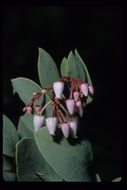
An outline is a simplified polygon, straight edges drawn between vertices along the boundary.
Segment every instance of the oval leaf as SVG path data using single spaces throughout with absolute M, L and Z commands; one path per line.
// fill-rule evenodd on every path
M 76 56 L 71 52 L 73 51 L 71 51 L 68 56 L 67 61 L 68 59 L 68 75 L 74 78 L 78 78 L 84 81 L 86 80 L 85 74 L 83 69 L 83 65 L 81 64 L 80 63 Z
M 92 85 L 92 81 L 89 74 L 88 70 L 85 64 L 79 54 L 77 50 L 75 48 L 75 56 L 78 62 L 83 65 L 86 78 L 86 82 L 90 85 Z
M 50 136 L 46 127 L 40 129 L 36 132 L 35 133 L 35 139 L 40 151 L 45 159 L 56 172 L 56 173 L 64 179 L 64 181 L 91 181 L 91 177 L 89 173 L 89 167 L 91 162 L 93 158 L 93 154 L 90 142 L 87 140 L 83 140 L 82 142 L 78 144 L 72 145 L 64 138 L 59 142 L 61 143 L 57 143 L 53 141 L 52 136 Z
M 42 91 L 42 88 L 37 84 L 33 81 L 29 79 L 21 77 L 19 77 L 11 80 L 13 88 L 13 93 L 15 93 L 16 92 L 19 96 L 21 99 L 26 105 L 29 104 L 30 100 L 32 99 L 33 95 L 34 92 L 38 92 Z M 40 104 L 40 99 L 39 102 Z
M 8 117 L 5 115 L 3 115 L 3 154 L 7 155 L 8 156 L 14 157 L 15 155 L 15 149 L 16 143 L 17 143 L 19 139 L 17 131 L 15 127 Z
M 34 138 L 24 138 L 16 144 L 16 154 L 17 172 L 18 180 L 21 181 L 63 181 L 54 171 L 48 164 L 42 156 L 38 149 L 38 148 L 35 142 Z
M 28 114 L 26 113 L 25 115 L 20 117 L 18 125 L 18 133 L 20 137 L 20 138 L 29 137 L 33 137 L 34 130 L 33 121 L 33 115 L 32 114 Z
M 63 76 L 68 76 L 68 62 L 66 58 L 64 57 L 61 63 L 60 69 L 62 77 Z
M 53 84 L 53 82 L 57 81 L 59 78 L 60 77 L 59 74 L 57 67 L 53 59 L 52 58 L 44 49 L 40 48 L 39 49 L 38 67 L 38 72 L 39 78 L 41 85 L 43 88 L 49 86 Z

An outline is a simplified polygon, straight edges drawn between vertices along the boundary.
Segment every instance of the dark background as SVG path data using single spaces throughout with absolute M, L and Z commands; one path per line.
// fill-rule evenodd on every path
M 37 71 L 38 47 L 45 49 L 53 58 L 59 68 L 61 62 L 63 57 L 68 55 L 68 53 L 76 48 L 84 61 L 89 71 L 95 90 L 95 94 L 93 102 L 86 108 L 82 122 L 82 126 L 86 132 L 86 136 L 90 139 L 93 145 L 94 155 L 94 159 L 93 168 L 97 174 L 98 172 L 103 181 L 110 181 L 116 177 L 121 176 L 121 129 L 123 124 L 122 121 L 122 64 L 121 53 L 122 31 L 122 12 L 119 6 L 106 6 L 56 7 L 5 6 L 4 11 L 4 36 L 3 40 L 4 44 L 4 53 L 3 57 L 4 62 L 3 69 L 4 70 L 3 77 L 4 86 L 3 91 L 3 111 L 17 127 L 19 116 L 23 114 L 22 111 L 23 104 L 17 95 L 13 95 L 12 85 L 10 80 L 20 76 L 30 78 L 39 84 Z

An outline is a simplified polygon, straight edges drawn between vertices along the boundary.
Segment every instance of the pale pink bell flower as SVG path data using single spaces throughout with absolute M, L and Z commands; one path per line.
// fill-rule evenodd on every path
M 66 138 L 70 137 L 69 136 L 69 132 L 70 128 L 69 130 L 70 126 L 69 123 L 62 123 L 60 126 L 63 133 Z
M 71 115 L 74 113 L 75 103 L 74 99 L 67 99 L 66 101 L 66 105 L 68 110 Z
M 46 125 L 48 129 L 50 135 L 55 135 L 55 133 L 57 125 L 57 118 L 55 117 L 50 117 L 46 118 Z
M 42 126 L 43 126 L 45 118 L 44 116 L 40 115 L 34 115 L 33 120 L 34 130 L 36 131 Z
M 77 133 L 78 121 L 76 117 L 71 121 L 69 122 L 70 126 L 70 132 L 73 138 L 77 138 Z
M 80 85 L 80 89 L 81 91 L 84 95 L 85 96 L 87 97 L 88 95 L 88 84 L 87 83 L 83 83 Z
M 83 115 L 83 109 L 82 102 L 80 100 L 76 102 L 76 110 L 81 118 Z
M 56 97 L 56 98 L 60 99 L 63 97 L 61 97 L 63 93 L 64 87 L 64 83 L 60 81 L 56 81 L 58 82 L 54 82 L 53 85 L 53 89 L 55 93 Z

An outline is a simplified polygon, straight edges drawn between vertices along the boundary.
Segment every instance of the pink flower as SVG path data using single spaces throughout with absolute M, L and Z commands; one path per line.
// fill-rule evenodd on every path
M 94 89 L 92 85 L 89 85 L 88 89 L 89 87 L 89 91 L 93 96 L 94 92 Z
M 70 137 L 69 136 L 69 130 L 70 126 L 69 123 L 62 123 L 60 126 L 63 133 L 66 138 Z
M 55 132 L 57 124 L 57 118 L 55 117 L 50 117 L 46 118 L 46 125 L 48 129 L 50 135 L 55 135 Z
M 56 81 L 58 82 L 54 82 L 53 85 L 53 89 L 55 93 L 57 99 L 58 97 L 60 100 L 64 89 L 64 83 L 60 81 Z
M 70 126 L 70 132 L 73 138 L 77 138 L 77 132 L 78 122 L 76 117 L 71 121 L 69 122 Z
M 33 119 L 33 123 L 35 131 L 37 131 L 44 123 L 44 121 L 45 117 L 41 115 L 34 115 Z
M 77 91 L 76 90 L 73 94 L 75 102 L 76 101 L 77 101 L 79 97 L 79 92 Z
M 74 113 L 75 103 L 76 102 L 72 99 L 67 99 L 66 101 L 66 105 L 68 110 L 71 115 Z
M 83 115 L 83 109 L 82 102 L 81 101 L 77 101 L 76 104 L 76 109 L 80 117 L 84 116 Z
M 83 96 L 88 96 L 88 84 L 87 83 L 82 83 L 80 86 L 80 88 L 81 92 L 85 95 Z

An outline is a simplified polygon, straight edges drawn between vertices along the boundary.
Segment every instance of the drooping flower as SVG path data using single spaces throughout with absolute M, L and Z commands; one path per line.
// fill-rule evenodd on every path
M 80 100 L 76 102 L 76 110 L 81 118 L 83 115 L 83 109 L 82 102 Z
M 79 97 L 79 92 L 77 91 L 76 90 L 73 94 L 75 102 L 76 101 L 77 101 Z
M 93 96 L 94 92 L 94 89 L 92 85 L 89 85 L 88 89 L 89 87 L 89 91 Z
M 50 117 L 46 118 L 46 125 L 48 129 L 50 135 L 55 135 L 56 128 L 57 124 L 57 118 L 55 117 Z
M 66 105 L 68 110 L 71 115 L 74 113 L 75 103 L 76 102 L 72 99 L 67 99 L 66 101 Z
M 55 93 L 56 97 L 57 98 L 61 99 L 62 97 L 61 98 L 64 88 L 64 83 L 60 81 L 56 81 L 58 82 L 54 82 L 53 85 L 53 89 Z
M 36 131 L 42 126 L 43 126 L 45 118 L 44 116 L 40 115 L 34 115 L 33 120 L 34 130 Z
M 66 138 L 70 137 L 69 136 L 69 133 L 70 127 L 69 123 L 62 123 L 60 126 L 63 133 Z
M 77 117 L 73 117 L 75 118 L 73 120 L 69 122 L 70 126 L 70 132 L 73 138 L 77 138 L 77 132 L 78 122 Z
M 80 85 L 80 89 L 81 91 L 84 95 L 85 96 L 87 97 L 88 95 L 88 84 L 87 83 L 83 83 Z

